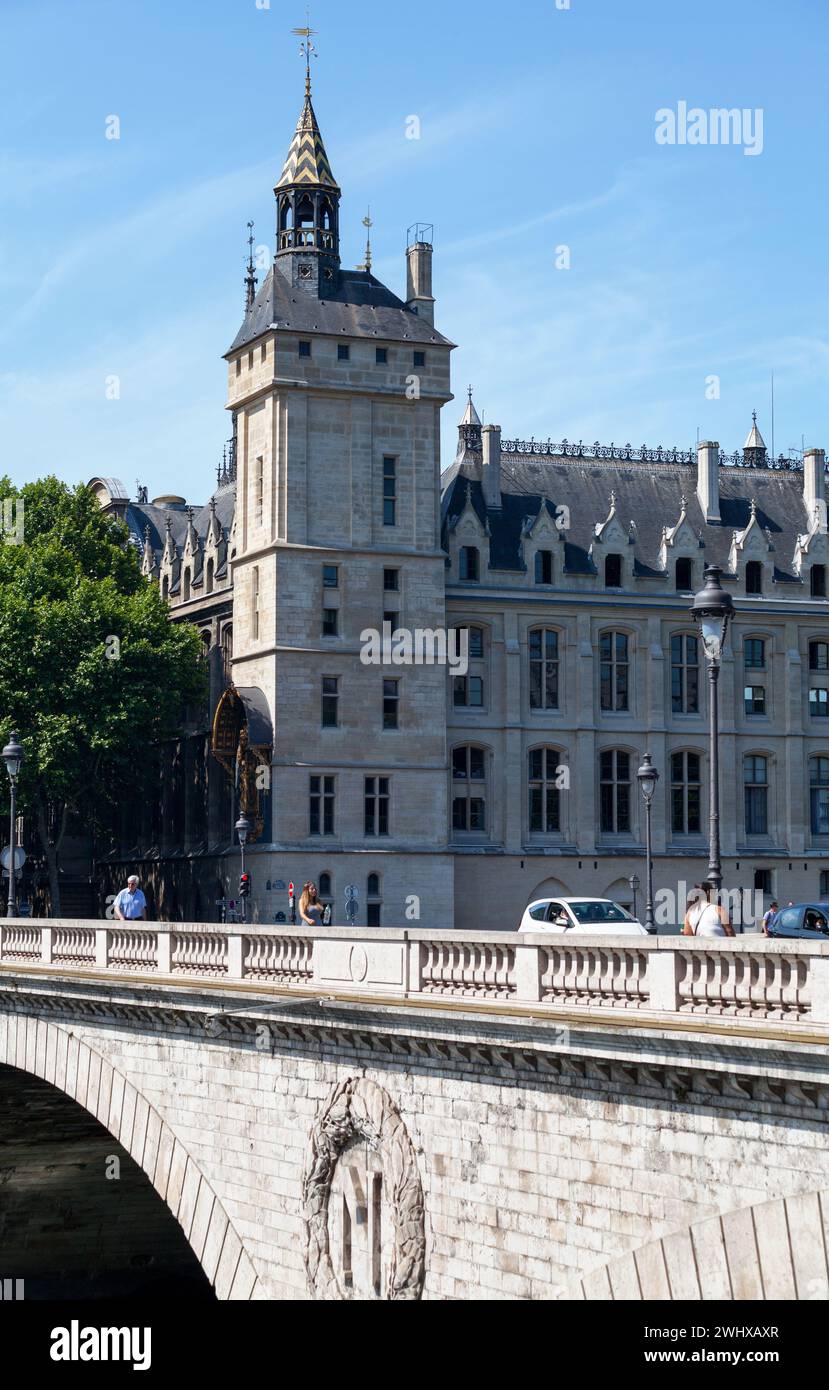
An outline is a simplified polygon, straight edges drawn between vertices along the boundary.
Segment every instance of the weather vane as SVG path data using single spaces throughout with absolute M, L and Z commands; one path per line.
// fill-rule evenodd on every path
M 318 51 L 312 41 L 312 37 L 316 32 L 310 26 L 310 11 L 306 10 L 306 16 L 307 22 L 306 27 L 293 29 L 293 34 L 304 39 L 300 46 L 300 52 L 306 61 L 306 95 L 310 96 L 311 89 L 310 62 L 312 56 L 318 56 Z

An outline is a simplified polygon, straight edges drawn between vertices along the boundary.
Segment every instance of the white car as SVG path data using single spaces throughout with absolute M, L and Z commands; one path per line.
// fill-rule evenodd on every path
M 640 936 L 648 934 L 644 926 L 624 908 L 613 900 L 581 897 L 561 897 L 553 899 L 546 898 L 531 903 L 524 912 L 519 929 L 523 932 L 539 932 L 561 934 L 569 932 L 586 935 L 617 935 Z

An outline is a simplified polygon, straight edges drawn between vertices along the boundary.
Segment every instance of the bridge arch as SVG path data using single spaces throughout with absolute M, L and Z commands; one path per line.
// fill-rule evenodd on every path
M 252 1260 L 211 1183 L 170 1126 L 143 1094 L 102 1054 L 67 1028 L 35 1016 L 11 1013 L 0 1020 L 0 1064 L 37 1076 L 77 1103 L 104 1127 L 142 1170 L 175 1219 L 218 1299 L 235 1301 L 268 1298 Z
M 702 1301 L 829 1300 L 829 1189 L 824 1189 L 767 1201 L 703 1219 L 618 1257 L 579 1279 L 568 1296 L 572 1299 L 598 1301 Z

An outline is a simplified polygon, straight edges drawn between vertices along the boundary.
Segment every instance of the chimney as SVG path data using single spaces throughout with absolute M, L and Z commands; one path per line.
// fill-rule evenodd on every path
M 803 462 L 804 476 L 804 500 L 810 527 L 814 523 L 815 507 L 819 508 L 820 516 L 820 529 L 825 532 L 827 527 L 825 484 L 825 451 L 816 447 L 805 451 Z
M 487 425 L 482 429 L 483 451 L 482 487 L 485 504 L 488 509 L 500 510 L 502 506 L 501 493 L 501 426 Z
M 698 445 L 698 461 L 697 494 L 706 522 L 720 521 L 719 496 L 719 442 L 701 441 Z
M 409 229 L 410 240 L 407 249 L 407 307 L 417 312 L 423 320 L 434 326 L 434 298 L 432 292 L 432 268 L 433 246 L 429 238 L 434 234 L 431 227 L 418 225 Z

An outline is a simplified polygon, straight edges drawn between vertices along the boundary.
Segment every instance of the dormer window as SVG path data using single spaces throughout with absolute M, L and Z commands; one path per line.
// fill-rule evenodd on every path
M 815 598 L 826 598 L 826 567 L 822 565 L 812 565 L 810 572 L 811 597 Z
M 763 591 L 763 569 L 762 564 L 758 561 L 749 561 L 746 566 L 745 585 L 747 594 L 756 595 L 761 595 Z
M 553 582 L 553 555 L 551 551 L 545 550 L 537 552 L 535 556 L 535 583 L 538 585 L 551 585 Z
M 459 557 L 459 576 L 462 581 L 478 582 L 479 578 L 479 550 L 475 547 L 465 546 L 460 548 Z
M 606 557 L 605 564 L 605 588 L 622 588 L 622 557 L 617 554 L 611 554 Z
M 681 558 L 676 561 L 676 590 L 679 592 L 691 592 L 693 588 L 692 567 L 692 561 L 687 558 Z

